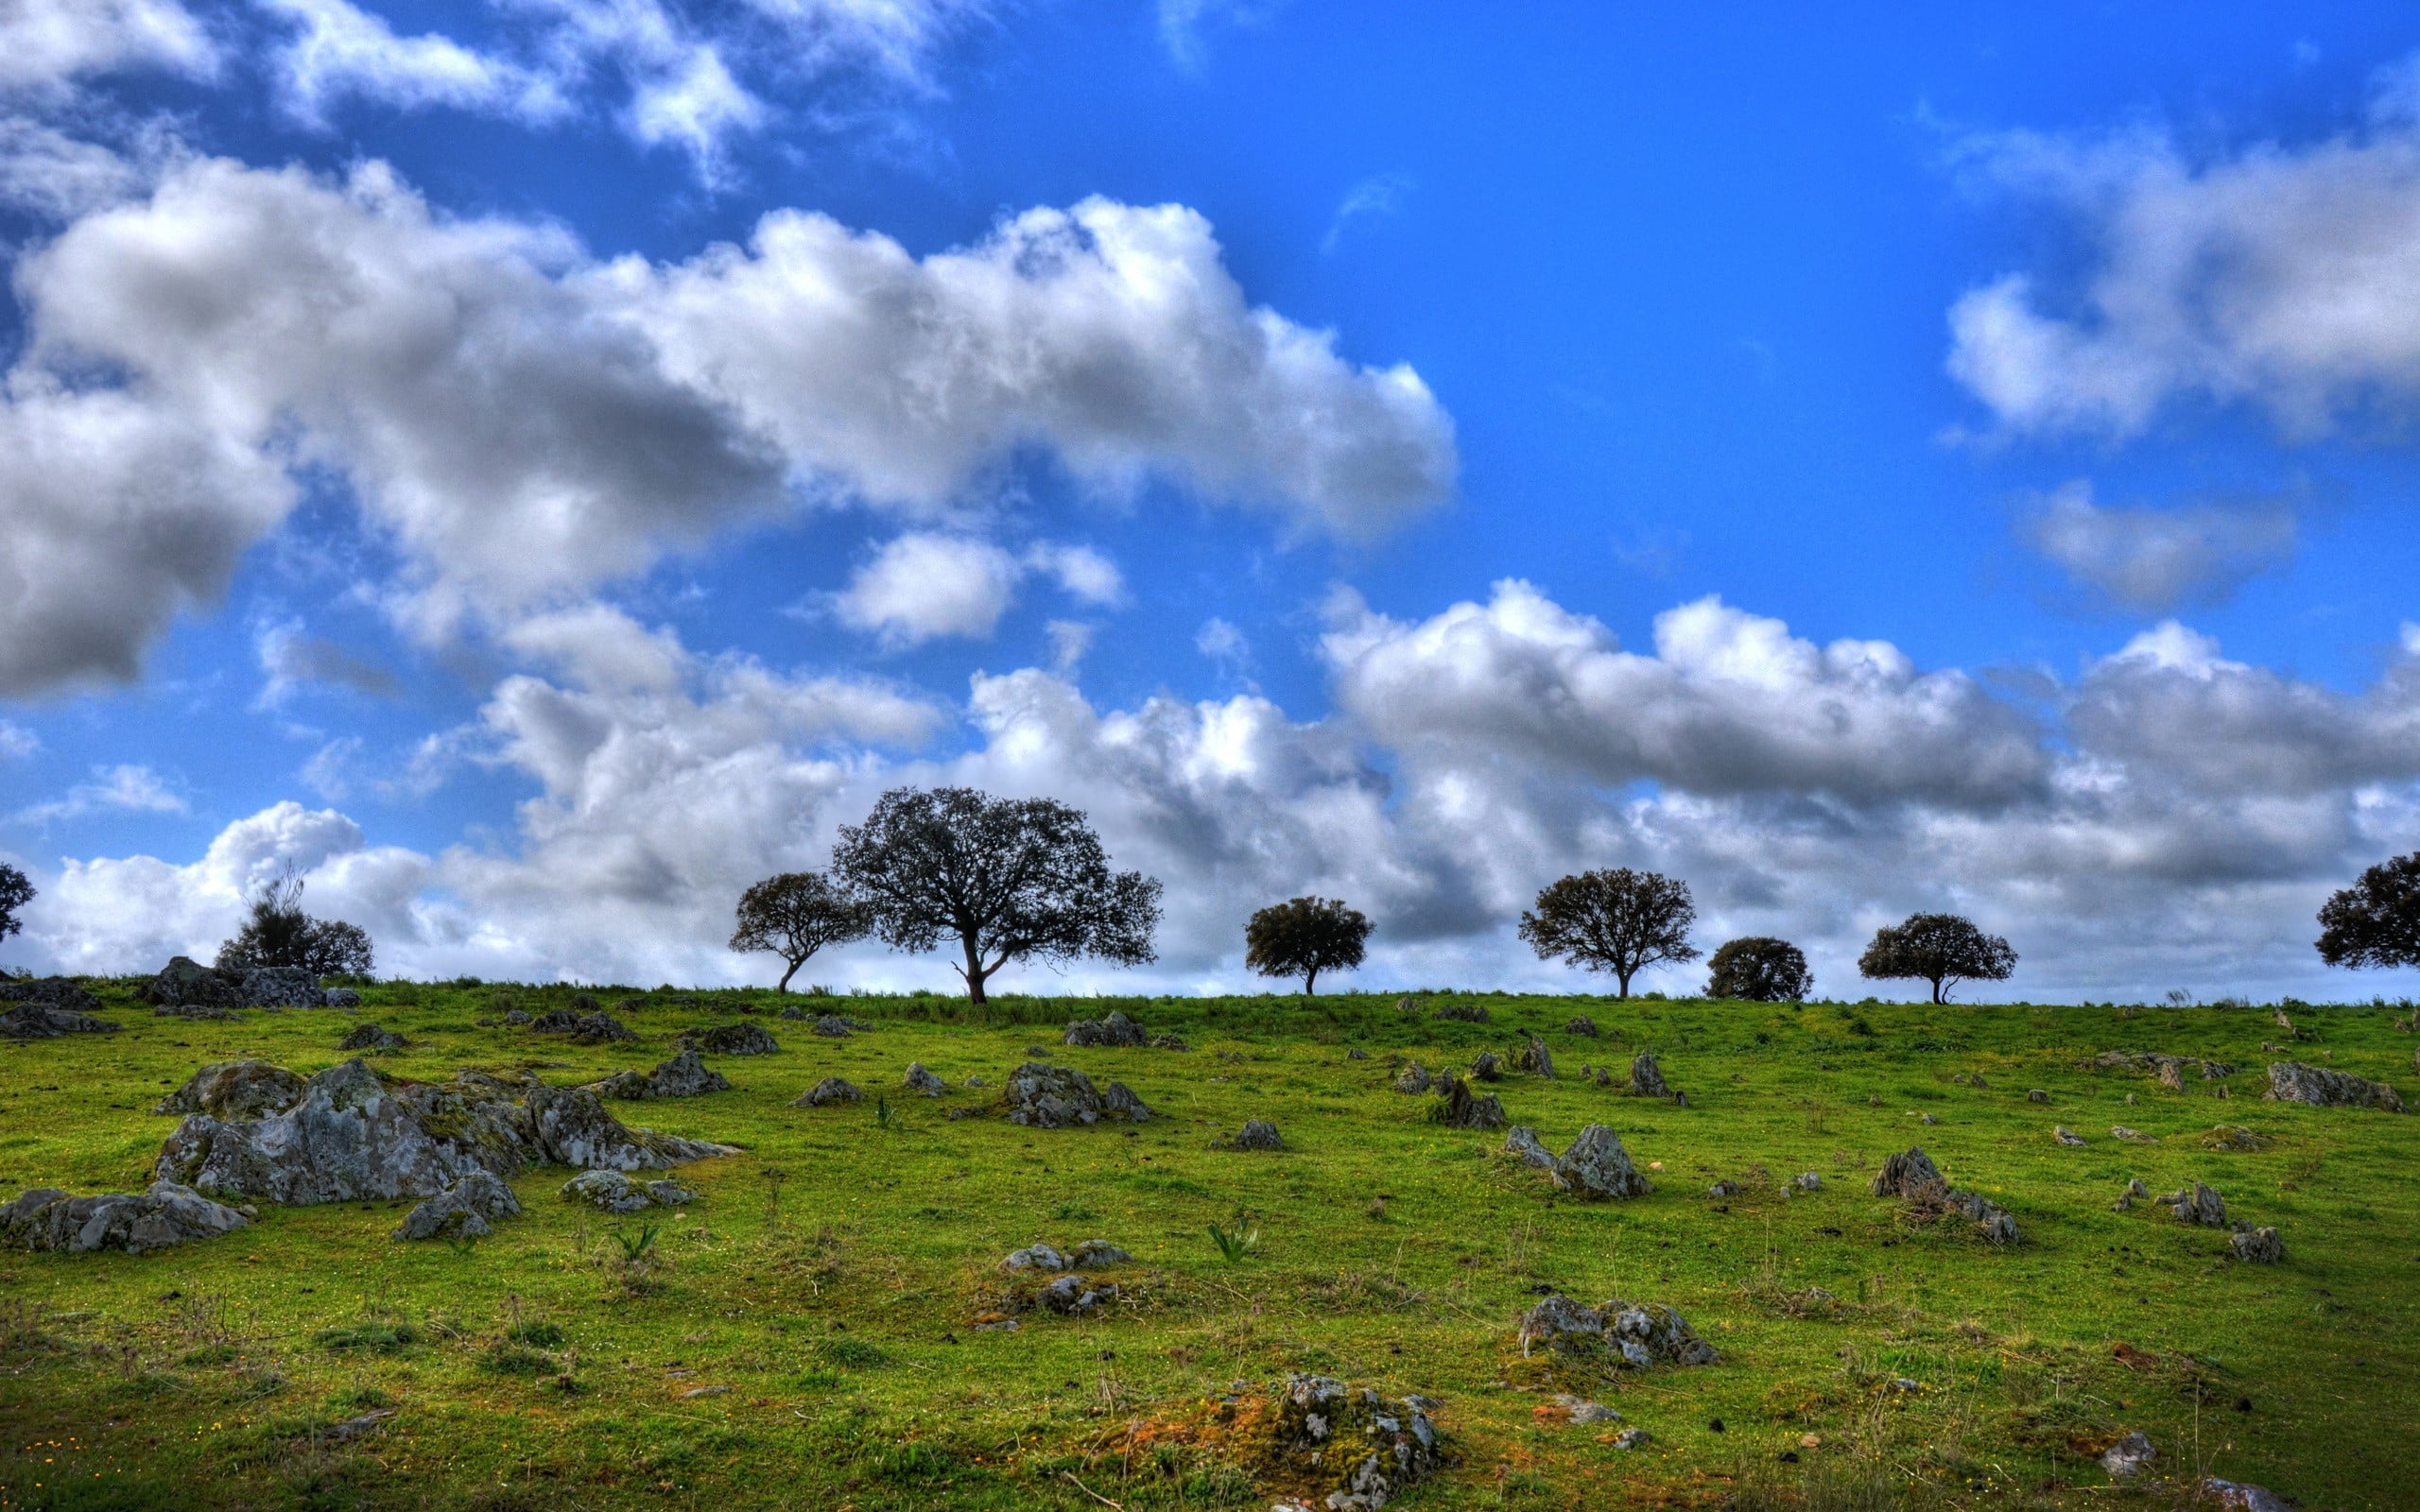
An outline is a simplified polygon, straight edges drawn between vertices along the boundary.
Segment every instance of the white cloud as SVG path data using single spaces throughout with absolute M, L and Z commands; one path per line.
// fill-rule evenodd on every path
M 1053 619 L 1046 623 L 1046 634 L 1052 648 L 1052 669 L 1064 678 L 1073 674 L 1097 640 L 1098 627 L 1087 623 Z
M 0 761 L 14 761 L 26 759 L 41 749 L 41 742 L 33 732 L 5 719 L 0 719 Z
M 51 127 L 23 116 L 0 116 L 0 203 L 59 222 L 136 196 L 147 186 L 146 167 L 105 146 L 67 135 Z
M 289 109 L 307 124 L 325 125 L 331 106 L 351 95 L 406 110 L 444 107 L 541 122 L 561 115 L 570 107 L 552 80 L 507 60 L 484 54 L 437 33 L 400 39 L 384 18 L 362 10 L 348 0 L 254 0 L 260 6 L 294 24 L 296 29 L 279 51 L 277 62 Z
M 1442 497 L 1455 470 L 1450 422 L 1409 369 L 1360 369 L 1335 356 L 1330 338 L 1246 305 L 1201 218 L 1179 206 L 1142 210 L 1099 201 L 1017 216 L 978 248 L 915 260 L 890 240 L 787 211 L 764 219 L 751 253 L 721 246 L 684 265 L 596 264 L 560 229 L 502 219 L 448 220 L 375 163 L 338 183 L 210 159 L 171 163 L 147 198 L 90 213 L 19 265 L 30 337 L 0 415 L 0 690 L 22 692 L 78 678 L 128 678 L 182 605 L 214 601 L 244 548 L 280 523 L 294 499 L 289 464 L 335 469 L 407 563 L 394 607 L 423 633 L 441 633 L 469 612 L 512 615 L 575 595 L 807 497 L 854 497 L 929 515 L 967 499 L 1019 447 L 1043 446 L 1093 484 L 1119 488 L 1158 472 L 1211 495 L 1274 504 L 1298 519 L 1364 535 Z M 1079 598 L 1113 598 L 1115 569 L 1067 547 L 1046 565 Z M 109 603 L 72 585 L 119 583 Z
M 0 91 L 55 92 L 80 77 L 148 67 L 199 77 L 215 71 L 218 51 L 202 26 L 177 0 L 9 0 L 0 8 Z
M 1393 215 L 1414 185 L 1408 174 L 1389 173 L 1367 178 L 1352 186 L 1336 210 L 1321 244 L 1322 254 L 1333 255 L 1339 248 L 1345 232 L 1355 219 Z
M 257 704 L 266 708 L 281 704 L 298 689 L 311 685 L 334 686 L 381 697 L 394 693 L 398 684 L 390 672 L 335 643 L 309 635 L 300 622 L 290 620 L 263 625 L 255 635 L 255 655 L 267 678 Z
M 2073 287 L 2014 272 L 1968 292 L 1952 306 L 1950 369 L 2011 433 L 2083 432 L 2124 438 L 2143 432 L 2169 404 L 2187 400 L 2259 405 L 2291 435 L 2315 435 L 2371 406 L 2406 420 L 2420 398 L 2420 125 L 2408 66 L 2384 77 L 2363 128 L 2346 135 L 2296 146 L 2264 142 L 2203 160 L 2159 133 L 2140 131 L 2095 142 L 2014 133 L 1968 144 L 1962 156 L 1977 175 L 2005 191 L 2044 201 L 2072 222 L 2089 259 Z
M 92 782 L 75 785 L 61 798 L 26 807 L 13 816 L 15 822 L 38 826 L 103 811 L 164 814 L 182 814 L 188 809 L 184 799 L 168 790 L 156 774 L 139 764 L 95 767 Z
M 1264 23 L 1279 0 L 1157 0 L 1156 14 L 1161 42 L 1174 62 L 1185 70 L 1198 70 L 1207 59 L 1202 34 L 1208 23 L 1221 22 L 1239 26 L 1253 26 Z
M 2018 524 L 2027 542 L 2097 596 L 2136 612 L 2165 612 L 2189 601 L 2209 602 L 2225 599 L 2254 576 L 2290 561 L 2297 546 L 2297 517 L 2292 504 L 2274 500 L 2194 506 L 2166 509 L 2105 507 L 2096 503 L 2090 483 L 2078 479 L 2035 501 Z
M 897 538 L 854 573 L 849 586 L 833 600 L 838 618 L 854 628 L 881 635 L 890 644 L 908 645 L 942 637 L 987 638 L 1011 604 L 1021 566 L 1016 559 L 999 546 L 961 537 L 917 533 Z

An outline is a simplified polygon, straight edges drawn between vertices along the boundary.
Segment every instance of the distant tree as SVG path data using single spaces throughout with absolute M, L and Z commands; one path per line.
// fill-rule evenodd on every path
M 1702 953 L 1687 943 L 1687 933 L 1694 920 L 1694 905 L 1685 883 L 1660 874 L 1621 868 L 1565 876 L 1538 893 L 1534 910 L 1523 913 L 1518 931 L 1543 959 L 1560 956 L 1586 969 L 1613 972 L 1618 980 L 1618 997 L 1627 999 L 1634 973 L 1651 965 L 1694 961 Z
M 822 874 L 811 872 L 781 873 L 751 885 L 743 894 L 736 908 L 736 927 L 729 945 L 735 952 L 773 952 L 786 962 L 776 991 L 785 991 L 797 971 L 821 948 L 862 939 L 873 931 L 873 912 L 865 902 L 834 886 Z
M 875 935 L 896 949 L 921 953 L 955 937 L 964 955 L 959 970 L 973 1003 L 983 1003 L 987 977 L 1010 962 L 1036 958 L 1056 962 L 1090 955 L 1130 966 L 1156 960 L 1151 939 L 1160 915 L 1161 884 L 1135 871 L 1111 872 L 1103 846 L 1081 813 L 1050 799 L 1002 799 L 966 787 L 929 790 L 896 789 L 883 795 L 862 825 L 841 828 L 832 868 L 844 885 L 872 908 Z
M 288 873 L 266 885 L 251 902 L 249 917 L 235 936 L 221 945 L 215 963 L 221 969 L 300 968 L 317 976 L 369 974 L 372 967 L 373 951 L 366 932 L 347 921 L 313 919 L 300 905 L 304 881 Z
M 1322 970 L 1357 969 L 1363 961 L 1365 942 L 1373 927 L 1370 919 L 1340 900 L 1300 897 L 1254 912 L 1246 927 L 1246 966 L 1261 975 L 1276 977 L 1305 976 L 1306 994 L 1315 994 L 1316 976 Z
M 2315 948 L 2327 965 L 2358 968 L 2420 965 L 2420 852 L 2397 857 L 2367 868 L 2354 886 L 2335 892 L 2322 907 L 2317 918 L 2323 928 Z
M 1756 1002 L 1803 1001 L 1811 989 L 1812 977 L 1802 951 L 1787 940 L 1763 936 L 1733 939 L 1718 949 L 1709 959 L 1710 979 L 1705 992 L 1709 998 Z
M 1931 1002 L 1945 1005 L 1950 986 L 1964 980 L 2008 980 L 2018 957 L 2004 937 L 1986 935 L 1963 916 L 1945 914 L 1915 914 L 1899 925 L 1880 928 L 1858 963 L 1861 976 L 1874 979 L 1922 979 L 1931 983 Z
M 0 940 L 22 930 L 19 913 L 38 893 L 22 870 L 11 865 L 0 863 Z

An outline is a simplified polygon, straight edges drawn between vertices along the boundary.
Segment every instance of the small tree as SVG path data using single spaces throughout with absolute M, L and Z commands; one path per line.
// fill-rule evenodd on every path
M 22 870 L 11 865 L 0 863 L 0 940 L 22 931 L 19 913 L 38 893 Z
M 2315 948 L 2326 964 L 2356 969 L 2420 965 L 2420 852 L 2397 857 L 2366 868 L 2354 886 L 2335 892 L 2321 909 L 2317 917 L 2323 928 Z
M 797 971 L 821 948 L 865 938 L 873 930 L 872 910 L 816 872 L 789 872 L 765 879 L 745 889 L 736 908 L 736 927 L 729 947 L 739 952 L 768 951 L 779 954 L 786 964 L 776 989 L 784 992 Z
M 1038 958 L 1054 963 L 1090 955 L 1131 966 L 1157 959 L 1150 940 L 1159 919 L 1160 884 L 1139 872 L 1111 872 L 1101 842 L 1081 813 L 1049 799 L 1003 799 L 968 788 L 896 789 L 883 795 L 862 825 L 841 828 L 832 869 L 872 909 L 875 935 L 896 949 L 920 953 L 954 936 L 962 950 L 963 965 L 957 966 L 973 1003 L 983 1003 L 986 978 L 1009 962 Z
M 1254 912 L 1246 927 L 1246 966 L 1260 974 L 1274 977 L 1305 976 L 1305 995 L 1314 995 L 1316 977 L 1322 970 L 1357 968 L 1363 962 L 1365 942 L 1373 925 L 1368 918 L 1339 900 L 1300 897 Z
M 372 943 L 364 931 L 346 921 L 314 919 L 300 907 L 304 881 L 288 873 L 266 885 L 251 902 L 249 917 L 235 936 L 221 945 L 215 963 L 221 969 L 292 968 L 305 970 L 315 976 L 369 974 L 373 959 Z
M 1685 883 L 1660 874 L 1621 868 L 1565 876 L 1538 893 L 1534 910 L 1523 913 L 1518 931 L 1543 959 L 1561 956 L 1584 969 L 1613 972 L 1618 980 L 1618 998 L 1627 999 L 1634 973 L 1650 965 L 1694 961 L 1702 953 L 1687 943 L 1687 933 L 1694 920 L 1694 903 Z
M 1765 936 L 1749 936 L 1731 940 L 1718 949 L 1709 959 L 1710 979 L 1705 991 L 1709 998 L 1756 1002 L 1803 1001 L 1811 989 L 1812 977 L 1802 951 L 1787 940 Z
M 1931 983 L 1931 1002 L 1945 1005 L 1948 988 L 1962 980 L 2008 980 L 2018 957 L 2004 937 L 1986 935 L 1962 915 L 1919 914 L 1910 916 L 1902 925 L 1880 928 L 1858 963 L 1861 975 L 1874 979 L 1922 979 Z

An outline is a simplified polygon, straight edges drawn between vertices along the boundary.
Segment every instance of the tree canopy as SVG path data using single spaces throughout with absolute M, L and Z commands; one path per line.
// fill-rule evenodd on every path
M 1686 884 L 1661 874 L 1620 868 L 1564 876 L 1538 893 L 1533 911 L 1524 911 L 1518 931 L 1543 959 L 1561 956 L 1584 969 L 1613 972 L 1618 981 L 1618 997 L 1627 999 L 1634 973 L 1650 965 L 1693 961 L 1703 954 L 1686 941 L 1694 919 L 1694 905 Z
M 305 886 L 302 879 L 288 875 L 268 883 L 253 899 L 245 924 L 219 949 L 216 964 L 222 969 L 299 968 L 318 976 L 369 974 L 373 965 L 372 946 L 365 931 L 346 921 L 315 919 L 302 910 L 300 901 Z
M 1255 911 L 1246 925 L 1246 966 L 1261 975 L 1275 977 L 1304 976 L 1305 994 L 1315 994 L 1316 977 L 1322 970 L 1351 969 L 1361 965 L 1372 924 L 1368 917 L 1339 900 L 1305 896 Z
M 2328 965 L 2355 968 L 2369 968 L 2420 965 L 2420 852 L 2397 857 L 2367 868 L 2353 886 L 2335 892 L 2318 912 L 2322 932 L 2316 943 L 2317 952 Z
M 1961 980 L 2008 980 L 2018 958 L 2005 938 L 1985 934 L 1968 919 L 1952 914 L 1915 914 L 1899 925 L 1880 928 L 1858 963 L 1861 975 L 1871 979 L 1922 979 L 1931 983 L 1931 1002 L 1946 1004 L 1948 989 Z
M 895 789 L 881 796 L 864 823 L 840 829 L 833 872 L 872 909 L 875 935 L 896 949 L 921 953 L 955 937 L 964 960 L 957 967 L 973 1003 L 985 1002 L 984 981 L 1006 963 L 1033 959 L 1059 962 L 1090 955 L 1127 966 L 1156 960 L 1151 938 L 1160 916 L 1161 884 L 1135 871 L 1112 872 L 1101 842 L 1081 813 L 1048 798 L 1005 799 L 969 788 Z
M 730 949 L 740 952 L 770 952 L 786 963 L 776 990 L 785 992 L 797 971 L 821 949 L 863 938 L 873 931 L 873 911 L 864 902 L 835 886 L 821 872 L 783 872 L 750 885 L 738 901 Z
M 1709 958 L 1710 980 L 1704 993 L 1709 998 L 1756 1002 L 1803 1001 L 1812 988 L 1812 977 L 1803 952 L 1789 941 L 1769 936 L 1747 936 L 1725 942 Z
M 4 939 L 23 929 L 19 912 L 38 894 L 22 869 L 0 862 L 0 939 Z

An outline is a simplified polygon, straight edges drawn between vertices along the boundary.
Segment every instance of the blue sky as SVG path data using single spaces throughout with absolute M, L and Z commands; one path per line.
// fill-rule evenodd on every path
M 1250 908 L 1309 889 L 1347 896 L 1380 921 L 1365 985 L 1568 985 L 1511 937 L 1522 903 L 1567 869 L 1649 865 L 1691 882 L 1705 948 L 1742 932 L 1799 938 L 1828 994 L 1863 995 L 1850 963 L 1873 927 L 1922 907 L 1971 911 L 2024 956 L 2003 996 L 2394 995 L 2410 982 L 2326 974 L 2308 950 L 2316 904 L 2365 865 L 2420 843 L 2420 647 L 2409 515 L 2420 329 L 2420 40 L 2380 7 L 1679 10 L 834 0 L 29 0 L 0 20 L 0 224 L 15 271 L 0 479 L 0 845 L 44 890 L 9 953 L 22 965 L 130 971 L 212 947 L 262 876 L 302 867 L 315 905 L 362 920 L 395 971 L 691 981 L 769 976 L 719 948 L 740 885 L 822 856 L 884 785 L 946 780 L 1068 798 L 1170 889 L 1158 969 L 1030 976 L 1023 987 L 1234 988 Z M 861 948 L 828 964 L 831 981 L 945 986 L 944 968 Z

